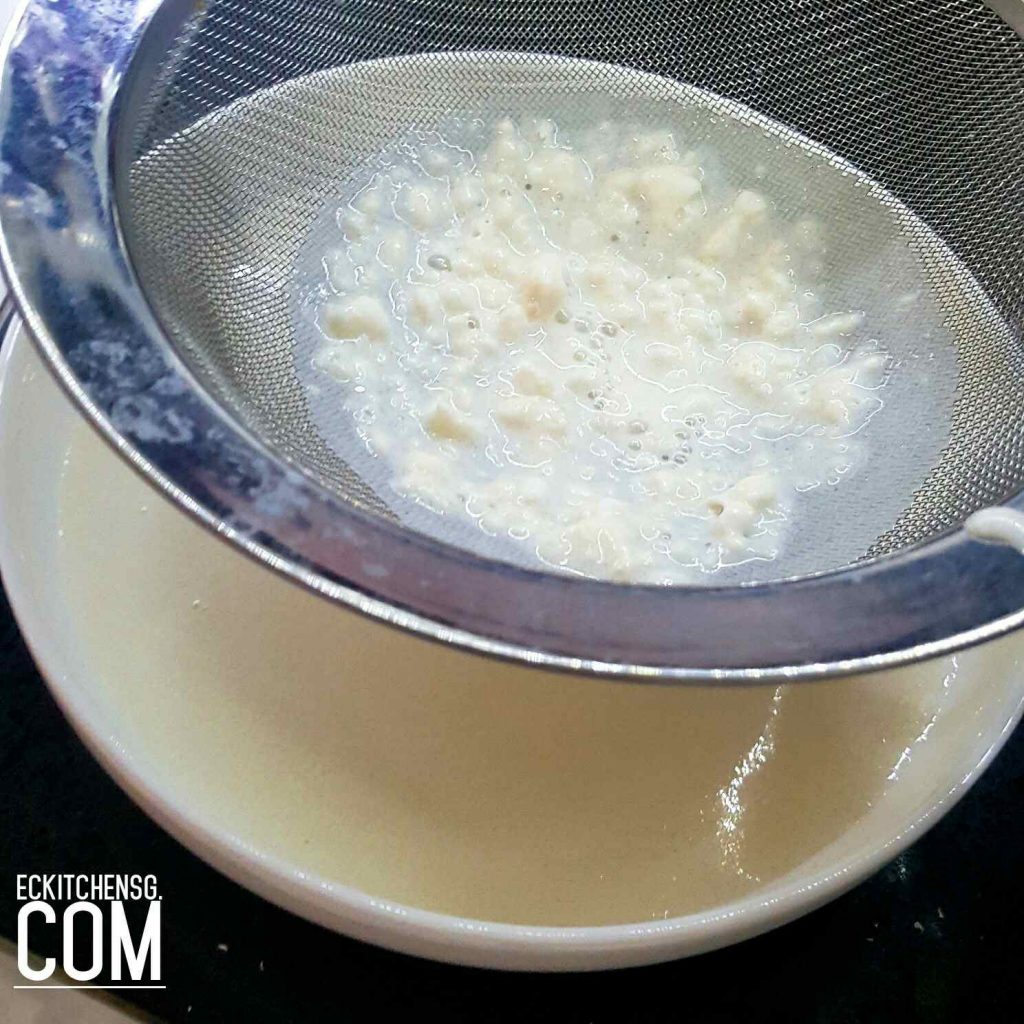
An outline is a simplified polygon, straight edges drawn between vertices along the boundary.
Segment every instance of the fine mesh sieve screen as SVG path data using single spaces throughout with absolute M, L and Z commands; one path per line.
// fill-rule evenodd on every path
M 330 244 L 331 214 L 346 189 L 393 139 L 412 129 L 428 131 L 510 115 L 550 116 L 569 128 L 609 115 L 671 129 L 720 166 L 721 178 L 740 186 L 751 162 L 765 164 L 782 214 L 817 213 L 832 239 L 824 279 L 835 305 L 868 310 L 894 368 L 883 411 L 870 423 L 872 461 L 839 491 L 814 497 L 784 557 L 756 571 L 758 580 L 831 569 L 924 540 L 1019 489 L 1024 474 L 1024 275 L 1024 136 L 1024 45 L 980 0 L 814 3 L 582 3 L 336 2 L 332 0 L 210 0 L 170 45 L 160 74 L 147 83 L 131 132 L 136 156 L 123 195 L 122 221 L 141 283 L 176 345 L 204 385 L 273 448 L 354 503 L 494 557 L 515 560 L 518 553 L 476 531 L 453 526 L 391 493 L 385 468 L 364 454 L 330 388 L 313 397 L 304 376 L 315 340 L 306 307 L 315 298 L 320 260 Z M 743 567 L 716 582 L 750 577 Z

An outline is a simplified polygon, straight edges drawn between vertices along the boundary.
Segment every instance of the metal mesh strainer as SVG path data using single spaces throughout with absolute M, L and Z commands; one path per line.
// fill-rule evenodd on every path
M 1017 1 L 834 0 L 622 3 L 284 0 L 105 0 L 86 13 L 60 0 L 32 6 L 8 56 L 4 232 L 8 265 L 30 324 L 73 392 L 107 432 L 131 449 L 145 470 L 195 511 L 273 565 L 334 596 L 396 621 L 485 649 L 585 668 L 685 676 L 831 672 L 917 657 L 1009 627 L 1024 604 L 1024 570 L 1007 554 L 950 533 L 972 510 L 1010 500 L 1024 482 L 1024 43 L 1010 23 L 1022 13 Z M 703 590 L 626 588 L 524 572 L 444 545 L 395 523 L 390 500 L 362 480 L 324 429 L 301 381 L 303 282 L 320 251 L 310 243 L 343 182 L 404 130 L 431 130 L 455 117 L 538 112 L 581 123 L 610 111 L 683 129 L 736 169 L 756 155 L 772 171 L 784 211 L 825 210 L 834 244 L 827 268 L 839 298 L 875 311 L 903 382 L 860 488 L 821 514 L 770 583 Z M 58 48 L 67 55 L 57 90 L 31 68 Z M 923 302 L 898 309 L 893 296 L 916 289 Z M 28 139 L 27 153 L 13 153 L 15 132 Z M 781 577 L 828 573 L 796 583 Z
M 313 426 L 295 368 L 292 273 L 311 226 L 347 176 L 407 129 L 433 130 L 450 118 L 556 111 L 570 122 L 598 120 L 613 108 L 671 126 L 683 120 L 687 143 L 710 138 L 717 152 L 733 147 L 733 163 L 773 162 L 793 208 L 828 211 L 829 235 L 842 241 L 831 277 L 860 280 L 863 308 L 891 312 L 901 278 L 929 289 L 952 336 L 943 335 L 917 306 L 906 322 L 884 323 L 884 335 L 941 411 L 946 437 L 922 437 L 921 404 L 893 447 L 875 454 L 888 464 L 909 444 L 924 448 L 923 458 L 871 470 L 904 507 L 884 503 L 872 542 L 836 547 L 834 537 L 794 571 L 821 571 L 866 554 L 883 554 L 937 534 L 984 505 L 1000 502 L 1019 487 L 1024 469 L 1024 353 L 1018 341 L 1024 303 L 1021 195 L 1024 55 L 1014 32 L 980 3 L 729 4 L 727 13 L 692 4 L 592 4 L 576 11 L 557 4 L 358 3 L 230 2 L 212 3 L 193 18 L 146 100 L 134 132 L 136 160 L 124 191 L 128 242 L 143 285 L 201 379 L 281 452 L 313 470 L 345 497 L 382 511 L 388 504 L 364 486 Z M 809 195 L 792 180 L 801 170 L 780 142 L 683 117 L 699 107 L 675 82 L 697 83 L 728 99 L 714 111 L 749 123 L 749 110 L 803 133 L 798 143 L 825 164 L 843 156 L 891 194 L 869 200 L 838 175 L 813 177 Z M 916 361 L 924 353 L 945 355 L 947 377 L 964 367 L 956 387 Z M 922 279 L 917 283 L 896 237 L 912 240 Z M 775 564 L 775 576 L 793 575 L 792 564 Z M 337 66 L 368 61 L 354 71 Z M 891 218 L 872 207 L 889 205 Z

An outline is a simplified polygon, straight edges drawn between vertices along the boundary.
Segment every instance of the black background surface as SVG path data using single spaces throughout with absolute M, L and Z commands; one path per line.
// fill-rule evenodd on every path
M 155 873 L 162 893 L 164 991 L 128 993 L 139 1008 L 168 1021 L 318 1022 L 331 1020 L 568 1021 L 636 1020 L 873 1022 L 908 1021 L 994 1022 L 1021 1020 L 1021 928 L 1024 923 L 1024 887 L 1020 878 L 1024 849 L 1024 730 L 1018 732 L 970 794 L 936 828 L 890 866 L 851 893 L 792 925 L 729 949 L 686 961 L 624 971 L 569 975 L 520 975 L 439 965 L 380 950 L 330 933 L 270 905 L 219 875 L 152 824 L 101 770 L 64 721 L 29 658 L 5 602 L 0 598 L 0 933 L 13 940 L 16 926 L 15 874 L 55 872 Z

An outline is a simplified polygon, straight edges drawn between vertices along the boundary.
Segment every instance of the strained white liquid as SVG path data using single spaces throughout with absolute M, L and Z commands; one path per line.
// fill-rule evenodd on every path
M 899 797 L 900 780 L 955 728 L 970 728 L 970 714 L 1005 677 L 1002 670 L 979 674 L 982 653 L 877 676 L 783 688 L 658 688 L 579 679 L 499 664 L 408 637 L 324 603 L 251 563 L 163 503 L 83 426 L 77 423 L 61 484 L 59 558 L 66 596 L 89 666 L 116 712 L 119 743 L 189 801 L 195 816 L 233 831 L 252 846 L 379 897 L 482 919 L 549 925 L 614 923 L 660 919 L 720 904 L 766 885 L 841 837 L 872 807 Z

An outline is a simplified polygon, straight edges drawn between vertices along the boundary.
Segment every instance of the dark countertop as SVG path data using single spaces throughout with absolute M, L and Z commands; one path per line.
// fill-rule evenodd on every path
M 151 823 L 102 771 L 66 724 L 31 662 L 4 601 L 0 597 L 0 760 L 3 798 L 0 811 L 0 934 L 13 940 L 16 926 L 14 875 L 20 872 L 153 872 L 163 894 L 165 991 L 131 992 L 133 1004 L 162 1020 L 229 1022 L 440 1019 L 448 1021 L 572 1021 L 688 1019 L 698 1021 L 930 1022 L 1015 1021 L 1022 1017 L 1020 928 L 1024 917 L 1024 731 L 1018 731 L 974 790 L 923 839 L 878 875 L 834 903 L 780 930 L 717 953 L 655 967 L 577 975 L 520 975 L 439 965 L 380 950 L 333 934 L 276 908 L 219 875 Z

